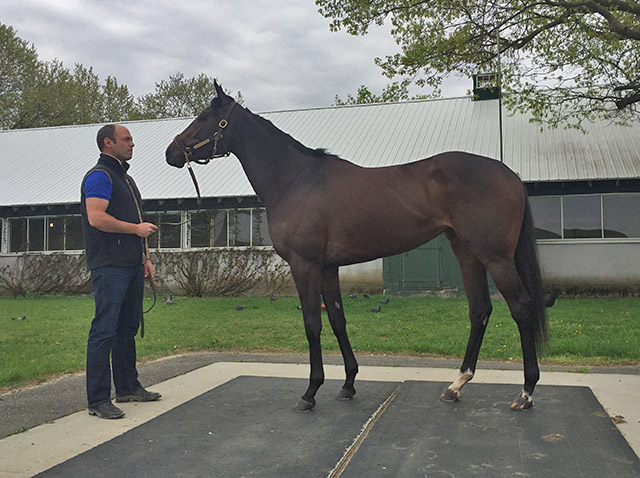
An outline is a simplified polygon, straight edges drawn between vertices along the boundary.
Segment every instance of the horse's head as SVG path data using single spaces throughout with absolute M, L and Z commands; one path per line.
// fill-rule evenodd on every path
M 213 99 L 208 107 L 202 111 L 190 125 L 171 142 L 166 151 L 166 160 L 170 165 L 180 168 L 188 161 L 204 164 L 215 158 L 227 156 L 230 152 L 227 148 L 223 139 L 223 135 L 228 124 L 228 120 L 236 103 L 231 97 L 225 94 L 216 80 L 214 84 L 217 94 Z

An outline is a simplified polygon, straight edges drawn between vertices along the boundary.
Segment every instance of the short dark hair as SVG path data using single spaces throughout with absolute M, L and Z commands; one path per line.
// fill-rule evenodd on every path
M 103 152 L 104 144 L 104 139 L 108 138 L 115 142 L 115 130 L 116 124 L 108 124 L 102 127 L 101 127 L 97 134 L 97 142 L 99 150 Z

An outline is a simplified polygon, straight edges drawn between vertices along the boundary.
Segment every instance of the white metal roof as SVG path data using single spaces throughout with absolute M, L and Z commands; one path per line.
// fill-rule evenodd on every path
M 472 101 L 469 97 L 396 103 L 272 112 L 261 115 L 310 148 L 322 148 L 360 165 L 370 167 L 405 163 L 450 150 L 467 151 L 499 159 L 498 100 Z M 640 122 L 630 126 L 619 126 L 607 123 L 585 124 L 586 133 L 563 129 L 541 131 L 539 125 L 530 123 L 527 117 L 519 114 L 511 115 L 504 112 L 504 162 L 526 182 L 573 181 L 640 178 Z M 95 164 L 98 154 L 95 138 L 99 124 L 21 130 L 0 131 L 0 206 L 79 203 L 81 178 Z M 165 163 L 164 152 L 171 139 L 191 122 L 192 118 L 126 122 L 136 144 L 130 170 L 145 199 L 192 198 L 195 192 L 188 174 Z M 255 196 L 237 159 L 233 156 L 217 160 L 205 167 L 195 167 L 202 194 L 206 197 Z

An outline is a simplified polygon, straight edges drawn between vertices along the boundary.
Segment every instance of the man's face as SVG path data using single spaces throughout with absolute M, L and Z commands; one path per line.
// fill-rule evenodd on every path
M 112 141 L 108 137 L 105 141 L 106 148 L 104 152 L 113 156 L 121 161 L 127 161 L 131 159 L 134 145 L 131 133 L 125 127 L 118 125 L 115 129 L 114 136 L 116 141 Z

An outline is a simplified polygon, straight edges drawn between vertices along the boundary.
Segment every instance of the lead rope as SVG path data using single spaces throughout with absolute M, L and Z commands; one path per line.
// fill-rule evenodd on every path
M 191 177 L 197 193 L 198 199 L 197 198 L 198 207 L 197 211 L 186 220 L 178 223 L 160 222 L 157 224 L 162 225 L 181 225 L 190 222 L 201 210 L 201 204 L 202 200 L 199 186 L 194 172 L 189 161 L 187 159 L 186 163 Z M 153 295 L 153 303 L 145 312 L 144 310 L 141 320 L 141 338 L 144 338 L 144 315 L 149 313 L 153 309 L 157 302 L 157 291 L 153 277 L 149 276 L 148 279 Z M 145 250 L 148 250 L 148 239 L 145 237 Z
M 189 159 L 190 153 L 190 149 L 197 149 L 209 143 L 213 140 L 214 144 L 213 151 L 211 157 L 203 160 L 194 159 L 195 163 L 206 165 L 216 157 L 218 141 L 222 139 L 222 133 L 216 131 L 213 136 L 189 148 L 183 148 L 177 140 L 177 136 L 174 140 L 179 148 L 183 153 L 188 170 L 197 194 L 197 201 L 198 207 L 195 213 L 190 215 L 185 221 L 177 222 L 158 222 L 158 225 L 166 225 L 179 226 L 191 222 L 193 218 L 200 213 L 202 201 L 199 185 Z M 144 315 L 148 313 L 153 309 L 157 302 L 157 293 L 154 280 L 151 276 L 148 278 L 153 294 L 153 302 L 149 309 L 143 312 L 141 319 L 141 338 L 144 338 Z M 140 219 L 142 223 L 142 215 L 133 191 L 127 180 L 127 182 L 134 198 Z M 219 127 L 224 130 L 228 124 L 228 119 L 221 119 L 219 123 Z M 227 117 L 230 117 L 231 113 L 237 104 L 234 103 Z M 148 250 L 148 241 L 145 237 L 145 251 Z M 230 152 L 227 152 L 217 157 L 229 156 Z
M 154 301 L 151 307 L 146 311 L 142 311 L 142 314 L 140 318 L 140 337 L 144 338 L 145 333 L 144 320 L 144 315 L 150 311 L 155 305 L 156 301 L 156 294 L 155 285 L 151 276 L 149 276 L 150 283 L 153 293 Z M 124 177 L 133 199 L 137 210 L 140 222 L 141 224 L 143 220 L 141 209 L 135 194 L 131 185 L 126 175 L 126 170 L 124 176 Z M 148 242 L 145 236 L 143 243 L 143 264 L 145 264 L 147 260 L 146 252 L 148 251 Z

